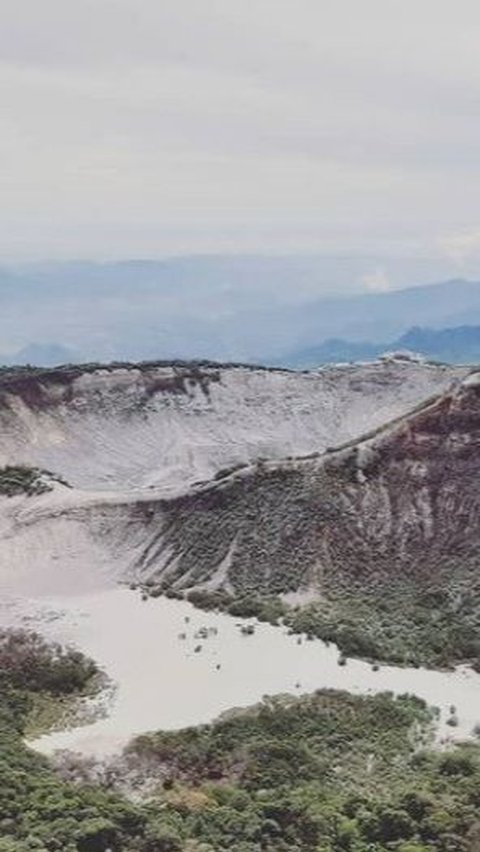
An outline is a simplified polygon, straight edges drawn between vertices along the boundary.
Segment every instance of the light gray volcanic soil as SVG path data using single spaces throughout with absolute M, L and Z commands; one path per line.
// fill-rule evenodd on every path
M 195 366 L 133 366 L 64 372 L 56 370 L 10 379 L 0 377 L 0 466 L 9 463 L 35 465 L 62 475 L 73 487 L 85 489 L 118 490 L 154 487 L 166 492 L 182 490 L 196 481 L 209 479 L 221 469 L 263 458 L 275 459 L 321 451 L 353 438 L 402 414 L 426 398 L 446 390 L 452 381 L 469 371 L 463 368 L 389 360 L 369 364 L 327 368 L 307 374 L 247 367 Z
M 99 662 L 119 686 L 108 716 L 88 725 L 42 736 L 32 744 L 47 755 L 58 749 L 67 749 L 98 757 L 115 753 L 135 735 L 149 730 L 178 728 L 210 721 L 224 711 L 258 702 L 263 696 L 284 693 L 298 695 L 320 688 L 344 689 L 359 694 L 387 691 L 416 694 L 440 710 L 438 739 L 447 742 L 468 737 L 480 719 L 480 675 L 462 667 L 450 672 L 382 666 L 377 672 L 367 662 L 350 659 L 346 666 L 338 666 L 338 649 L 318 641 L 306 641 L 268 624 L 255 624 L 255 634 L 247 637 L 241 633 L 239 621 L 229 616 L 196 610 L 186 602 L 162 598 L 143 601 L 128 589 L 111 589 L 77 596 L 39 598 L 0 604 L 1 617 L 38 629 L 53 639 L 79 646 Z M 449 727 L 450 705 L 456 706 L 457 728 Z M 203 626 L 209 630 L 207 638 L 199 637 L 198 632 Z
M 53 492 L 36 497 L 0 498 L 0 591 L 24 593 L 39 583 L 44 592 L 69 592 L 88 582 L 91 588 L 126 577 L 158 572 L 169 559 L 168 548 L 152 561 L 158 549 L 157 538 L 163 534 L 164 500 L 190 491 L 194 482 L 216 474 L 227 466 L 255 461 L 260 457 L 274 458 L 324 450 L 406 412 L 414 405 L 456 383 L 467 370 L 405 361 L 387 361 L 364 365 L 337 367 L 307 374 L 249 368 L 155 366 L 56 371 L 0 378 L 0 462 L 34 464 L 54 470 L 75 486 L 71 489 L 56 483 Z M 219 564 L 216 554 L 217 585 L 227 564 Z
M 244 550 L 253 566 L 257 554 L 263 583 L 268 587 L 269 561 L 275 556 L 272 534 L 289 534 L 282 494 L 283 461 L 276 478 L 276 462 L 288 456 L 317 454 L 404 415 L 428 398 L 445 392 L 459 382 L 469 370 L 399 361 L 386 361 L 373 364 L 331 368 L 306 374 L 241 367 L 135 366 L 80 369 L 0 378 L 0 464 L 35 464 L 63 476 L 73 488 L 55 482 L 52 492 L 38 496 L 0 497 L 0 593 L 3 599 L 2 623 L 22 621 L 93 654 L 119 684 L 118 702 L 109 727 L 86 731 L 84 745 L 75 736 L 48 742 L 90 750 L 107 749 L 144 728 L 204 721 L 231 704 L 247 704 L 269 691 L 309 689 L 325 686 L 359 689 L 387 688 L 416 691 L 431 701 L 458 704 L 462 733 L 477 722 L 477 677 L 462 671 L 451 674 L 432 673 L 431 687 L 424 672 L 383 668 L 375 674 L 366 663 L 354 661 L 342 670 L 336 665 L 337 652 L 316 642 L 307 647 L 269 625 L 262 625 L 254 637 L 241 637 L 233 619 L 196 613 L 195 622 L 216 622 L 222 640 L 213 639 L 201 654 L 192 652 L 192 635 L 184 645 L 177 637 L 189 605 L 178 601 L 154 600 L 142 603 L 132 591 L 115 588 L 119 580 L 181 570 L 182 586 L 197 583 L 194 569 L 189 578 L 188 551 L 197 555 L 203 579 L 224 586 L 232 568 L 236 533 L 227 528 L 229 546 L 219 560 L 214 513 L 207 519 L 209 494 L 231 496 L 233 510 L 240 508 Z M 306 498 L 322 501 L 323 458 L 336 457 L 335 452 L 311 460 L 286 462 L 294 467 L 289 477 Z M 252 472 L 261 457 L 270 459 L 261 478 L 268 506 L 279 510 L 279 529 L 275 530 L 275 511 L 269 520 L 246 515 L 245 494 L 237 483 L 252 482 L 252 500 L 258 492 Z M 245 464 L 247 468 L 204 487 L 193 483 L 217 476 L 224 467 Z M 350 504 L 364 506 L 360 479 L 346 485 Z M 211 566 L 205 565 L 204 539 L 213 548 Z M 309 576 L 317 582 L 317 574 L 309 562 Z M 224 504 L 223 520 L 234 517 Z M 348 537 L 353 528 L 343 516 Z M 333 495 L 342 501 L 343 489 Z M 43 619 L 45 606 L 52 616 Z M 382 494 L 389 483 L 381 481 Z M 295 487 L 288 492 L 296 500 Z

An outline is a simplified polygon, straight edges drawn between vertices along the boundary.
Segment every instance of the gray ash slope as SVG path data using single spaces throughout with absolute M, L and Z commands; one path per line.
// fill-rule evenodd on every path
M 96 590 L 120 581 L 134 581 L 162 591 L 209 593 L 221 590 L 241 606 L 246 597 L 286 596 L 290 603 L 311 603 L 289 612 L 294 628 L 333 640 L 347 653 L 395 661 L 443 664 L 465 659 L 480 661 L 479 487 L 480 393 L 478 374 L 470 370 L 395 360 L 301 374 L 236 366 L 202 365 L 132 365 L 4 374 L 0 382 L 0 452 L 5 464 L 32 464 L 52 470 L 73 487 L 54 480 L 48 493 L 0 497 L 0 591 L 6 595 L 52 595 Z
M 166 502 L 144 504 L 141 509 L 147 544 L 138 556 L 137 567 L 140 575 L 174 588 L 221 588 L 239 595 L 309 590 L 320 596 L 346 588 L 366 592 L 408 580 L 424 589 L 456 580 L 470 590 L 480 584 L 480 384 L 474 374 L 448 392 L 403 418 L 344 448 L 315 457 L 255 465 L 232 474 L 194 493 Z
M 318 451 L 359 436 L 363 432 L 405 412 L 424 398 L 446 389 L 453 379 L 466 373 L 463 369 L 405 362 L 386 361 L 361 366 L 335 367 L 308 373 L 230 365 L 199 363 L 146 363 L 137 365 L 79 366 L 48 370 L 0 370 L 0 464 L 27 464 L 55 471 L 77 489 L 115 491 L 153 487 L 168 491 L 184 490 L 195 481 L 209 479 L 223 468 L 264 457 L 272 459 Z
M 406 455 L 394 466 L 382 449 L 389 435 L 414 421 L 405 414 L 415 405 L 458 386 L 466 370 L 394 361 L 301 374 L 241 367 L 192 366 L 148 365 L 5 374 L 0 384 L 0 464 L 31 464 L 53 471 L 74 487 L 57 484 L 47 495 L 0 498 L 0 587 L 3 592 L 37 589 L 53 593 L 124 579 L 147 581 L 169 588 L 227 588 L 240 595 L 249 590 L 265 593 L 307 589 L 317 595 L 355 577 L 374 583 L 391 564 L 407 566 L 416 558 L 433 561 L 435 548 L 444 560 L 445 536 L 428 536 L 435 509 L 429 477 L 422 486 L 420 462 Z M 364 431 L 379 429 L 393 417 L 406 419 L 351 448 L 322 455 L 328 446 L 357 440 Z M 450 447 L 463 446 L 465 434 L 452 432 L 450 442 L 438 448 L 438 470 L 448 463 Z M 461 512 L 450 518 L 444 500 L 440 524 L 460 530 Z M 365 454 L 378 460 L 362 469 L 355 460 Z M 446 496 L 453 485 L 447 467 L 442 474 Z M 243 464 L 237 472 L 226 476 L 222 470 Z M 209 478 L 207 485 L 193 484 Z

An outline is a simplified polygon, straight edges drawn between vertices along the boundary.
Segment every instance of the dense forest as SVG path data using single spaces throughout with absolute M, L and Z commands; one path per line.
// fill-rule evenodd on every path
M 305 852 L 398 850 L 402 852 L 477 850 L 480 842 L 480 750 L 476 743 L 444 751 L 429 746 L 434 715 L 420 700 L 409 696 L 354 697 L 346 693 L 325 691 L 301 698 L 277 697 L 247 711 L 231 712 L 215 723 L 176 732 L 147 734 L 134 740 L 115 765 L 103 773 L 103 784 L 69 779 L 83 777 L 81 772 L 56 772 L 48 761 L 25 746 L 23 735 L 35 695 L 42 692 L 55 696 L 78 693 L 87 687 L 96 667 L 80 654 L 49 646 L 32 634 L 3 632 L 0 641 L 1 664 L 0 725 L 0 852 L 108 852 L 224 852 Z M 36 674 L 34 679 L 25 679 L 25 665 Z

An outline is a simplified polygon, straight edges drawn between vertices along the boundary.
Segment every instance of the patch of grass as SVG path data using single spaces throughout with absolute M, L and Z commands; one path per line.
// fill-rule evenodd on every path
M 94 697 L 107 688 L 111 688 L 111 683 L 103 672 L 98 671 L 92 675 L 82 688 L 68 694 L 54 694 L 44 691 L 30 693 L 31 702 L 29 711 L 26 718 L 24 731 L 27 739 L 31 740 L 52 731 L 61 731 L 77 726 L 89 724 L 99 718 L 104 713 L 95 704 L 87 705 L 89 699 Z
M 37 468 L 18 465 L 11 465 L 0 468 L 0 495 L 11 497 L 23 494 L 30 496 L 42 494 L 52 490 L 52 485 L 46 480 L 44 472 Z

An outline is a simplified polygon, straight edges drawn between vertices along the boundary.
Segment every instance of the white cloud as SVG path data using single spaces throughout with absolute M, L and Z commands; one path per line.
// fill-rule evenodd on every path
M 381 267 L 377 267 L 370 273 L 366 274 L 361 277 L 361 286 L 368 292 L 388 292 L 391 288 L 390 281 L 385 270 Z
M 376 251 L 393 246 L 399 251 L 438 249 L 438 234 L 471 232 L 478 220 L 480 127 L 477 118 L 480 95 L 480 7 L 470 0 L 449 4 L 431 0 L 325 0 L 259 0 L 255 3 L 220 0 L 161 2 L 148 0 L 18 0 L 3 10 L 0 42 L 0 254 L 47 256 L 159 254 L 166 251 L 241 250 L 327 249 Z
M 445 253 L 457 263 L 460 268 L 465 266 L 473 258 L 480 259 L 480 227 L 471 230 L 450 235 L 441 240 L 441 245 Z

